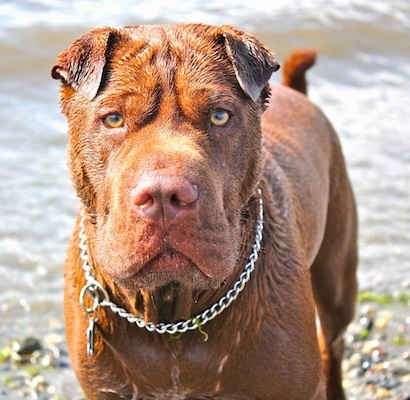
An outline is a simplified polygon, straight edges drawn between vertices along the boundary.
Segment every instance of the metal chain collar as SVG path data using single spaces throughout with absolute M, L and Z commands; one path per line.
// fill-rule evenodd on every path
M 83 262 L 82 267 L 85 274 L 86 282 L 80 292 L 79 301 L 89 325 L 87 331 L 87 351 L 88 355 L 92 355 L 94 351 L 94 326 L 98 318 L 98 307 L 109 307 L 113 312 L 126 319 L 131 323 L 152 332 L 154 331 L 160 334 L 166 333 L 172 335 L 198 329 L 204 334 L 201 330 L 202 326 L 216 317 L 234 301 L 243 290 L 251 275 L 254 270 L 255 265 L 261 245 L 263 226 L 263 203 L 260 189 L 258 189 L 259 201 L 259 213 L 256 227 L 255 242 L 253 246 L 252 251 L 244 270 L 230 290 L 221 298 L 209 308 L 192 318 L 187 320 L 174 323 L 163 323 L 155 324 L 151 322 L 146 322 L 142 319 L 128 312 L 111 301 L 108 293 L 100 283 L 96 280 L 88 259 L 85 229 L 84 223 L 85 221 L 84 212 L 82 212 L 82 218 L 80 222 L 80 231 L 79 235 L 81 252 L 80 257 Z M 91 307 L 86 306 L 86 296 L 90 298 Z

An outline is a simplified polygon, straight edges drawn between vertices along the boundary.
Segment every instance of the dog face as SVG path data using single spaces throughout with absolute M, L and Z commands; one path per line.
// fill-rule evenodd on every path
M 95 225 L 94 252 L 95 263 L 118 284 L 126 289 L 155 288 L 174 281 L 191 288 L 217 287 L 245 260 L 239 259 L 241 242 L 253 237 L 253 232 L 242 232 L 244 213 L 261 175 L 262 143 L 260 120 L 268 90 L 266 84 L 272 72 L 278 69 L 272 53 L 253 37 L 229 27 L 216 27 L 201 25 L 171 25 L 163 27 L 131 26 L 119 30 L 107 28 L 96 30 L 80 38 L 58 57 L 52 72 L 53 77 L 62 81 L 61 104 L 69 125 L 69 166 L 74 186 L 87 211 L 93 216 Z

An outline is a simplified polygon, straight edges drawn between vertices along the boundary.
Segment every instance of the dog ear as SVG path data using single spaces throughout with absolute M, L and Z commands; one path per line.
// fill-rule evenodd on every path
M 252 36 L 228 26 L 219 28 L 225 31 L 222 34 L 228 56 L 233 66 L 238 82 L 245 93 L 254 101 L 258 99 L 262 90 L 269 80 L 272 73 L 278 70 L 280 66 L 275 59 L 273 52 Z
M 52 78 L 61 80 L 65 84 L 69 86 L 91 101 L 96 95 L 100 86 L 106 61 L 106 55 L 109 50 L 109 43 L 113 32 L 107 29 L 97 29 L 79 38 L 67 49 L 59 55 L 51 72 Z

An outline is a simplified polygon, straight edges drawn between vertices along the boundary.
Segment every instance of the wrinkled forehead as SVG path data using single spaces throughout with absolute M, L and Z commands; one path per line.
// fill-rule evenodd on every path
M 223 43 L 216 40 L 214 35 L 210 35 L 203 27 L 199 29 L 164 25 L 166 26 L 145 26 L 124 28 L 124 34 L 127 40 L 119 40 L 113 49 L 108 66 L 110 80 L 114 82 L 128 82 L 133 85 L 139 82 L 142 86 L 160 84 L 170 89 L 177 87 L 195 88 L 219 85 L 230 87 L 235 86 L 240 93 L 240 87 L 235 76 L 235 72 L 226 52 Z M 183 85 L 178 84 L 183 81 Z

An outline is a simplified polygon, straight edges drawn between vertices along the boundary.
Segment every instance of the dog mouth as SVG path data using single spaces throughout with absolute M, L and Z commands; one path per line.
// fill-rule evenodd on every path
M 160 253 L 155 256 L 150 260 L 142 267 L 141 272 L 152 273 L 150 274 L 161 273 L 159 274 L 168 273 L 172 274 L 175 273 L 181 273 L 188 272 L 195 268 L 197 268 L 193 262 L 188 257 L 177 251 L 173 249 L 169 249 Z
M 188 257 L 174 249 L 167 249 L 155 255 L 150 259 L 132 275 L 125 277 L 119 277 L 115 280 L 118 285 L 123 287 L 128 290 L 148 289 L 156 289 L 172 283 L 178 284 L 186 288 L 195 289 L 215 288 L 220 286 L 220 282 L 216 282 L 211 278 L 204 274 L 198 266 Z

